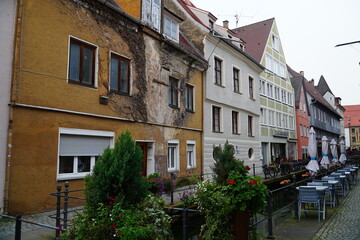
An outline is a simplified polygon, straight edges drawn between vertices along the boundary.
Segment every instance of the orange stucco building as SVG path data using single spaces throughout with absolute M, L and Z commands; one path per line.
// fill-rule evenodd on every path
M 8 141 L 11 147 L 11 153 L 7 160 L 5 195 L 5 211 L 11 213 L 30 213 L 55 208 L 55 198 L 48 194 L 56 190 L 56 185 L 69 180 L 71 189 L 83 189 L 83 179 L 90 171 L 104 147 L 112 147 L 119 134 L 128 129 L 144 152 L 144 174 L 158 173 L 169 176 L 172 171 L 181 176 L 187 171 L 200 174 L 202 170 L 203 92 L 203 72 L 207 66 L 206 62 L 180 32 L 176 42 L 163 37 L 162 28 L 154 28 L 140 21 L 142 15 L 140 1 L 123 1 L 57 0 L 19 0 L 15 39 L 13 76 L 12 81 L 9 137 Z

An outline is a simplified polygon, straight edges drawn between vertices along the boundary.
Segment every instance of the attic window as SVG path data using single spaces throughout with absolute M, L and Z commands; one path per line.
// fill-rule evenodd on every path
M 272 38 L 273 48 L 274 50 L 279 51 L 279 38 L 277 36 L 273 35 L 272 34 Z
M 209 26 L 212 30 L 214 27 L 214 22 L 210 20 L 209 21 Z
M 179 23 L 174 19 L 167 15 L 165 15 L 165 21 L 164 19 L 165 24 L 164 25 L 164 33 L 165 37 L 166 37 L 176 42 L 180 41 L 179 40 Z

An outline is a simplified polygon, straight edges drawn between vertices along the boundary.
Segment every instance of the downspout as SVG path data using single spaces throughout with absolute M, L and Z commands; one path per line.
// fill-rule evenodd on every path
M 18 0 L 16 5 L 17 9 L 14 36 L 13 53 L 12 76 L 10 93 L 9 114 L 8 132 L 7 139 L 6 169 L 5 176 L 4 201 L 4 212 L 8 214 L 9 206 L 9 193 L 11 185 L 10 184 L 11 167 L 12 147 L 12 134 L 15 104 L 18 100 L 19 95 L 20 77 L 22 38 L 23 28 L 23 24 L 24 5 L 23 0 Z

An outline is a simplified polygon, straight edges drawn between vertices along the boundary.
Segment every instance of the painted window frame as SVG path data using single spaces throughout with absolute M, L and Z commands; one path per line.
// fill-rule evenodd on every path
M 221 127 L 222 121 L 222 116 L 221 118 L 222 112 L 222 108 L 218 106 L 212 105 L 212 131 L 216 133 L 221 133 L 222 131 L 222 125 Z
M 241 80 L 241 70 L 239 68 L 235 67 L 233 67 L 233 75 L 232 73 L 233 79 L 233 91 L 237 93 L 241 93 L 241 86 L 240 88 Z M 237 73 L 237 78 L 236 76 Z
M 232 111 L 231 113 L 232 125 L 231 123 L 232 129 L 232 134 L 240 134 L 239 127 L 239 112 L 237 111 Z
M 272 36 L 272 46 L 275 51 L 279 52 L 280 46 L 280 42 L 279 37 L 274 34 Z
M 80 85 L 86 87 L 93 88 L 97 88 L 97 84 L 98 56 L 98 46 L 89 42 L 73 36 L 69 35 L 68 44 L 68 58 L 67 81 L 68 83 Z M 92 76 L 90 80 L 91 81 L 90 83 L 84 82 L 83 76 L 84 60 L 84 48 L 90 49 L 92 52 L 92 58 L 93 60 L 91 66 L 91 72 Z M 78 69 L 79 73 L 78 80 L 71 77 L 72 67 L 71 68 L 72 62 L 71 64 L 72 48 L 72 44 L 80 46 L 79 61 Z
M 179 108 L 179 87 L 179 79 L 169 76 L 168 93 L 168 105 L 173 108 Z
M 146 23 L 149 26 L 154 29 L 158 32 L 160 32 L 161 14 L 161 0 L 143 0 L 142 3 L 142 22 Z
M 173 41 L 178 43 L 179 41 L 179 22 L 174 19 L 174 18 L 167 14 L 164 14 L 164 18 L 163 31 L 164 36 L 169 39 Z M 168 27 L 168 23 L 170 24 L 169 29 Z
M 267 96 L 272 99 L 274 99 L 274 85 L 272 83 L 268 82 L 267 83 Z
M 115 132 L 110 131 L 90 130 L 86 129 L 64 128 L 59 128 L 58 141 L 57 165 L 57 170 L 56 179 L 59 180 L 65 180 L 82 179 L 87 175 L 91 173 L 92 169 L 95 164 L 95 160 L 97 156 L 91 155 L 90 158 L 90 172 L 78 172 L 77 165 L 78 157 L 80 156 L 68 156 L 74 158 L 73 161 L 73 166 L 74 172 L 72 173 L 60 173 L 60 149 L 61 135 L 82 136 L 105 137 L 109 138 L 110 144 L 110 148 L 114 148 L 114 144 Z
M 131 89 L 131 60 L 128 58 L 116 53 L 111 51 L 110 53 L 110 57 L 109 84 L 109 91 L 115 93 L 122 95 L 130 95 Z M 112 83 L 112 70 L 113 72 L 112 64 L 112 60 L 113 58 L 117 60 L 118 60 L 118 64 L 117 68 L 118 74 L 118 78 L 117 89 L 115 89 L 111 87 Z M 122 70 L 121 64 L 124 62 L 128 63 L 127 64 L 127 90 L 125 91 L 121 91 L 122 86 L 121 85 L 122 81 L 121 80 L 122 74 L 121 70 Z
M 186 148 L 187 164 L 187 169 L 195 169 L 196 167 L 196 141 L 192 140 L 187 140 L 186 143 Z M 190 156 L 193 156 L 189 158 L 189 146 L 192 145 L 192 153 L 190 153 Z M 191 165 L 190 159 L 191 160 L 193 161 Z
M 178 172 L 180 169 L 180 144 L 179 140 L 170 140 L 168 141 L 167 152 L 167 166 L 168 172 Z M 174 151 L 172 156 L 174 157 L 173 161 L 172 162 L 169 154 L 173 151 Z M 170 163 L 173 162 L 173 165 Z
M 224 65 L 223 67 L 224 61 L 220 57 L 216 56 L 214 56 L 214 83 L 215 85 L 223 87 L 223 71 Z M 218 68 L 219 67 L 221 68 Z
M 255 99 L 255 78 L 250 75 L 248 75 L 249 93 L 249 95 L 250 99 Z
M 248 116 L 248 136 L 250 137 L 254 137 L 254 131 L 253 126 L 254 128 L 254 122 L 253 124 L 254 119 L 253 116 L 249 115 Z
M 185 87 L 185 107 L 186 111 L 191 112 L 195 112 L 195 86 L 192 85 L 187 83 Z
M 267 96 L 267 94 L 266 89 L 267 85 L 265 80 L 260 78 L 259 83 L 260 81 L 260 95 Z

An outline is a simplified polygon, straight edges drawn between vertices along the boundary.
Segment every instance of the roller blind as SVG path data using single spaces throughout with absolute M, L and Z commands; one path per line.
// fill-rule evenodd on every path
M 110 146 L 111 137 L 92 136 L 76 135 L 60 134 L 60 150 L 59 152 L 60 156 L 96 156 L 102 154 L 104 149 Z

